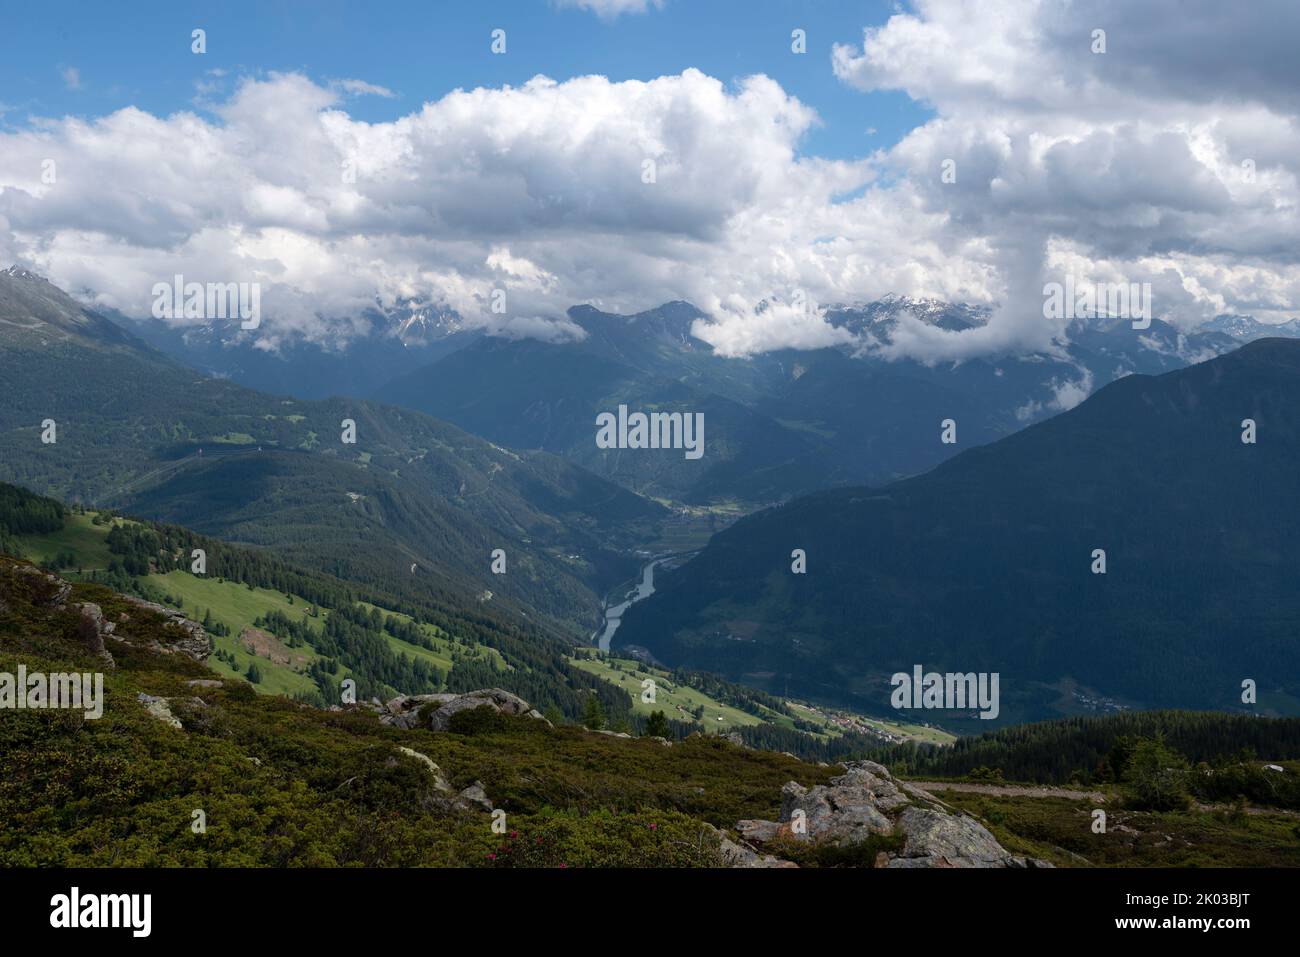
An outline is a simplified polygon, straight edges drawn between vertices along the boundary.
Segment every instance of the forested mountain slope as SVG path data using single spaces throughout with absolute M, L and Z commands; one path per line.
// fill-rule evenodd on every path
M 551 455 L 511 452 L 420 413 L 342 398 L 308 402 L 266 395 L 191 371 L 143 345 L 36 276 L 11 272 L 0 275 L 0 377 L 6 388 L 0 412 L 0 478 L 67 500 L 124 508 L 241 541 L 282 548 L 295 558 L 376 582 L 402 575 L 426 576 L 432 589 L 454 589 L 542 617 L 577 635 L 590 630 L 599 609 L 598 595 L 635 566 L 620 554 L 664 514 L 660 507 Z M 506 551 L 506 574 L 493 574 L 489 564 L 494 549 Z
M 988 446 L 971 449 L 925 475 L 879 488 L 844 489 L 813 495 L 746 518 L 716 536 L 698 558 L 663 576 L 654 596 L 630 609 L 615 643 L 642 646 L 668 664 L 703 669 L 771 688 L 889 709 L 891 674 L 921 664 L 929 671 L 1000 672 L 1003 722 L 1050 713 L 1077 694 L 1144 706 L 1240 706 L 1244 679 L 1257 682 L 1260 710 L 1293 713 L 1300 698 L 1300 596 L 1293 573 L 1300 564 L 1300 521 L 1291 507 L 1300 465 L 1300 341 L 1265 338 L 1220 358 L 1157 377 L 1134 375 L 1109 385 L 1075 409 Z M 794 549 L 807 552 L 807 574 L 792 573 Z M 1247 418 L 1254 422 L 1256 443 L 1242 442 Z M 1099 548 L 1105 552 L 1105 574 L 1094 573 Z

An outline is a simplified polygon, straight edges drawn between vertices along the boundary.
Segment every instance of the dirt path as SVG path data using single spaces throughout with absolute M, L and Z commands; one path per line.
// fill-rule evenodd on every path
M 1088 800 L 1098 804 L 1106 802 L 1106 796 L 1100 792 L 1077 790 L 1047 786 L 1035 786 L 997 785 L 944 781 L 911 781 L 906 782 L 930 792 L 952 791 L 983 794 L 991 796 L 1061 798 L 1071 800 Z M 1278 808 L 1249 806 L 1244 811 L 1250 815 L 1278 815 L 1288 817 L 1300 817 L 1300 812 Z M 1227 804 L 1205 804 L 1197 802 L 1193 805 L 1197 811 L 1208 812 L 1231 810 L 1234 806 Z
M 1076 790 L 1046 786 L 1026 786 L 1000 785 L 939 781 L 914 781 L 909 783 L 931 792 L 943 790 L 984 794 L 994 796 L 1015 797 L 1020 796 L 1029 797 L 1062 798 L 1072 800 L 1088 800 L 1098 803 L 1104 803 L 1106 799 L 1102 792 Z
M 1300 817 L 1300 812 L 1292 810 L 1270 807 L 1247 806 L 1244 810 L 1247 815 L 1278 815 L 1286 817 Z M 1228 811 L 1235 810 L 1236 806 L 1231 804 L 1206 804 L 1195 801 L 1194 806 L 1196 810 L 1205 812 Z

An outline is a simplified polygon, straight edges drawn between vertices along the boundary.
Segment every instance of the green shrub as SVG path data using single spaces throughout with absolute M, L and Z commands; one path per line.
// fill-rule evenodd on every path
M 458 711 L 452 714 L 448 722 L 448 729 L 451 733 L 469 736 L 502 733 L 507 733 L 513 729 L 514 720 L 489 705 L 485 704 L 474 708 Z
M 1151 739 L 1140 739 L 1135 742 L 1126 762 L 1123 780 L 1130 805 L 1136 808 L 1161 811 L 1186 809 L 1190 805 L 1189 780 L 1190 774 L 1188 762 L 1182 755 L 1166 746 L 1162 736 Z

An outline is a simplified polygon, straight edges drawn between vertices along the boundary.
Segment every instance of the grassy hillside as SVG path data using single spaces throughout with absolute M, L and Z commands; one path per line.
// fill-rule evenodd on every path
M 641 665 L 626 659 L 614 661 L 598 656 L 576 656 L 572 659 L 577 667 L 624 689 L 632 696 L 634 711 L 648 717 L 653 711 L 662 711 L 675 720 L 700 724 L 717 733 L 725 733 L 741 727 L 751 727 L 763 723 L 764 718 L 721 703 L 689 686 L 675 683 L 670 673 L 664 670 Z M 643 683 L 646 679 L 655 682 L 655 704 L 642 701 Z M 693 714 L 697 709 L 703 713 L 698 717 Z
M 342 678 L 353 678 L 363 698 L 498 686 L 520 694 L 557 716 L 583 717 L 594 694 L 611 729 L 640 732 L 653 710 L 605 663 L 574 660 L 571 647 L 538 634 L 513 636 L 504 622 L 448 616 L 445 609 L 409 602 L 410 598 L 356 590 L 342 581 L 282 564 L 260 552 L 237 549 L 178 528 L 76 509 L 0 484 L 0 519 L 26 531 L 8 542 L 24 554 L 50 555 L 67 576 L 121 588 L 181 610 L 207 628 L 212 652 L 206 664 L 223 677 L 249 679 L 260 693 L 286 695 L 319 704 L 337 702 Z M 783 704 L 744 687 L 721 683 L 709 676 L 659 673 L 671 735 L 680 739 L 697 730 L 721 735 L 738 730 L 750 745 L 826 760 L 862 752 L 880 741 L 864 728 L 798 720 Z M 207 575 L 193 575 L 185 559 L 195 545 L 206 549 L 210 563 Z
M 317 635 L 331 609 L 315 606 L 303 597 L 218 577 L 192 575 L 188 570 L 174 568 L 164 573 L 154 572 L 138 578 L 141 593 L 159 599 L 203 623 L 211 622 L 214 650 L 224 653 L 209 659 L 208 665 L 224 677 L 244 677 L 255 662 L 262 677 L 254 687 L 261 693 L 292 695 L 314 694 L 318 686 L 308 674 L 309 665 L 322 659 L 310 643 L 292 650 L 257 626 L 257 622 L 273 611 L 305 622 Z M 114 557 L 106 541 L 109 529 L 126 521 L 106 518 L 98 525 L 91 520 L 99 513 L 68 513 L 64 530 L 19 538 L 25 556 L 40 564 L 48 564 L 60 555 L 76 555 L 76 566 L 65 571 L 94 578 L 94 572 L 107 571 Z M 382 636 L 394 654 L 420 660 L 444 672 L 450 671 L 456 660 L 480 660 L 504 671 L 507 667 L 499 652 L 490 647 L 457 641 L 433 623 L 417 623 L 412 617 L 365 601 L 357 606 L 381 611 L 383 615 L 417 628 L 432 647 L 413 644 L 386 632 Z M 353 670 L 341 664 L 339 676 L 351 675 Z
M 761 699 L 748 689 L 714 681 L 715 687 L 725 687 L 734 698 L 747 706 L 748 710 L 727 703 L 719 697 L 691 684 L 692 676 L 679 676 L 666 669 L 651 666 L 637 660 L 584 651 L 572 658 L 575 666 L 625 690 L 632 696 L 634 712 L 647 717 L 655 711 L 662 711 L 672 720 L 695 725 L 712 733 L 724 733 L 767 725 L 790 731 L 800 731 L 821 740 L 839 738 L 849 735 L 878 735 L 887 740 L 909 740 L 938 745 L 952 744 L 956 737 L 939 729 L 872 718 L 787 700 L 782 711 L 762 704 Z M 646 680 L 655 682 L 655 703 L 642 701 Z
M 520 718 L 456 734 L 383 727 L 365 710 L 323 711 L 277 697 L 257 696 L 245 682 L 227 682 L 218 690 L 186 684 L 212 673 L 184 655 L 159 654 L 108 638 L 118 666 L 105 674 L 105 717 L 95 722 L 75 712 L 19 711 L 0 722 L 0 866 L 136 865 L 493 866 L 696 866 L 717 864 L 717 838 L 704 823 L 728 826 L 741 818 L 775 814 L 784 780 L 822 781 L 829 772 L 783 756 L 735 748 L 716 738 L 696 739 L 667 749 L 653 740 L 630 741 Z M 76 615 L 50 605 L 50 592 L 19 573 L 13 559 L 0 559 L 0 670 L 95 670 L 104 667 L 77 639 Z M 453 790 L 481 781 L 493 805 L 507 812 L 508 833 L 494 833 L 487 813 L 444 810 L 430 770 L 401 747 L 432 758 Z M 96 602 L 134 640 L 173 640 L 159 619 L 134 609 L 100 585 L 77 584 L 70 600 Z M 175 729 L 150 716 L 138 692 L 167 697 L 183 726 Z M 206 832 L 193 831 L 194 810 L 205 815 Z
M 191 683 L 212 673 L 187 655 L 150 650 L 151 642 L 170 648 L 178 635 L 157 616 L 129 604 L 100 584 L 77 583 L 61 604 L 56 586 L 12 559 L 0 558 L 0 672 L 102 671 L 105 680 L 104 717 L 94 721 L 77 711 L 11 710 L 0 724 L 0 866 L 251 866 L 678 867 L 719 865 L 719 832 L 744 819 L 775 819 L 785 781 L 817 785 L 839 772 L 775 753 L 737 747 L 716 736 L 696 736 L 667 747 L 655 740 L 609 737 L 576 726 L 468 712 L 446 732 L 389 728 L 363 707 L 326 711 L 276 696 L 257 695 L 245 681 L 224 681 L 219 689 Z M 1293 815 L 1228 803 L 1158 812 L 1129 806 L 1123 790 L 1107 788 L 1108 832 L 1091 832 L 1093 800 L 965 792 L 940 784 L 936 796 L 981 818 L 1007 848 L 1069 866 L 1300 866 L 1300 829 Z M 108 669 L 85 642 L 76 602 L 95 602 L 118 628 L 104 640 L 116 664 Z M 455 809 L 448 797 L 480 781 L 489 805 L 506 813 L 503 831 L 494 831 L 487 810 Z M 152 715 L 141 693 L 164 699 L 179 728 Z M 835 854 L 802 858 L 807 866 L 844 865 L 861 857 Z
M 249 677 L 249 665 L 256 665 L 256 687 L 262 692 L 291 695 L 321 704 L 339 701 L 341 680 L 352 677 L 362 698 L 503 685 L 560 714 L 581 716 L 588 696 L 597 695 L 606 713 L 621 720 L 631 717 L 628 695 L 567 664 L 568 645 L 531 626 L 510 621 L 486 605 L 467 614 L 463 605 L 427 599 L 417 590 L 386 592 L 285 563 L 268 552 L 235 547 L 181 528 L 72 509 L 13 486 L 0 484 L 0 544 L 12 554 L 54 556 L 45 563 L 71 578 L 109 585 L 179 609 L 206 626 L 213 651 L 208 665 L 222 675 Z M 191 575 L 189 557 L 195 548 L 207 551 L 207 574 Z
M 541 635 L 505 637 L 506 624 L 445 616 L 445 610 L 375 593 L 358 592 L 339 580 L 280 564 L 264 555 L 199 537 L 187 530 L 76 509 L 0 484 L 0 517 L 28 529 L 10 543 L 25 554 L 51 555 L 67 576 L 121 587 L 182 611 L 208 628 L 212 652 L 207 665 L 223 677 L 253 679 L 259 693 L 286 695 L 320 704 L 335 702 L 342 678 L 356 679 L 361 696 L 384 700 L 397 694 L 503 686 L 560 715 L 577 718 L 586 712 L 588 695 L 596 695 L 611 728 L 639 732 L 653 711 L 606 662 L 575 660 L 570 647 Z M 672 723 L 669 734 L 681 738 L 698 729 L 717 735 L 739 730 L 749 744 L 824 760 L 861 752 L 880 742 L 875 732 L 865 727 L 799 719 L 783 704 L 746 688 L 719 682 L 709 676 L 657 673 L 667 693 L 660 706 Z M 194 576 L 184 558 L 196 545 L 208 551 L 210 563 L 207 575 Z M 25 513 L 39 516 L 23 523 Z
M 72 512 L 67 515 L 64 526 L 58 531 L 23 536 L 21 545 L 24 555 L 39 564 L 51 564 L 61 555 L 70 552 L 76 556 L 77 565 L 75 570 L 79 572 L 106 571 L 112 559 L 105 540 L 108 528 L 91 522 L 96 513 Z
M 145 577 L 144 583 L 174 600 L 167 602 L 201 623 L 210 620 L 225 627 L 226 634 L 213 635 L 214 647 L 234 659 L 210 657 L 207 663 L 223 677 L 246 677 L 250 665 L 255 663 L 262 676 L 254 688 L 267 694 L 301 695 L 315 692 L 318 685 L 306 674 L 307 666 L 321 658 L 310 645 L 292 650 L 277 643 L 275 657 L 289 657 L 289 664 L 273 660 L 264 646 L 260 654 L 249 650 L 251 644 L 243 638 L 246 631 L 255 627 L 255 621 L 273 610 L 295 617 L 303 617 L 310 604 L 299 596 L 291 603 L 287 595 L 264 588 L 251 588 L 234 581 L 195 576 L 186 571 L 175 569 L 163 574 L 154 573 Z

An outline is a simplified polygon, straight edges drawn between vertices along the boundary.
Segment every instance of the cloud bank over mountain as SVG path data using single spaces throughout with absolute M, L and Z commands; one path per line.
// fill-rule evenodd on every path
M 983 248 L 979 257 L 994 267 L 1006 293 L 989 327 L 930 348 L 956 357 L 1005 336 L 1030 341 L 1043 330 L 1042 285 L 1069 273 L 1091 282 L 1152 282 L 1156 313 L 1184 326 L 1230 311 L 1280 318 L 1294 310 L 1300 288 L 1297 260 L 1297 88 L 1300 72 L 1285 47 L 1300 25 L 1300 9 L 1277 1 L 1234 11 L 1197 2 L 1195 17 L 1176 0 L 1137 5 L 1107 0 L 1084 4 L 921 0 L 914 13 L 894 15 L 883 28 L 866 31 L 861 46 L 836 44 L 832 57 L 837 77 L 860 90 L 899 90 L 934 107 L 938 116 L 906 137 L 883 159 L 918 206 Z M 944 182 L 940 172 L 951 161 L 956 182 Z
M 1155 314 L 1186 326 L 1228 311 L 1281 319 L 1300 300 L 1297 69 L 1282 45 L 1296 34 L 1300 12 L 1283 2 L 1181 17 L 1181 3 L 1011 4 L 925 0 L 854 42 L 837 43 L 825 67 L 854 89 L 900 91 L 933 107 L 936 115 L 891 148 L 852 160 L 822 158 L 803 150 L 818 113 L 765 75 L 725 82 L 695 70 L 643 81 L 581 76 L 561 81 L 539 76 L 518 87 L 459 89 L 388 122 L 363 122 L 348 112 L 348 95 L 389 92 L 357 78 L 343 84 L 292 73 L 249 76 L 208 111 L 157 116 L 133 107 L 90 119 L 68 116 L 0 130 L 0 261 L 18 261 L 107 307 L 147 315 L 152 285 L 182 273 L 188 281 L 262 283 L 265 343 L 294 335 L 331 344 L 365 332 L 355 318 L 367 305 L 415 296 L 456 309 L 468 324 L 512 335 L 564 338 L 564 310 L 577 301 L 628 313 L 671 299 L 689 299 L 716 319 L 696 332 L 727 355 L 834 343 L 845 335 L 823 321 L 819 305 L 875 299 L 889 292 L 1000 305 L 987 325 L 957 333 L 901 323 L 894 353 L 933 361 L 1049 346 L 1064 324 L 1043 317 L 1043 284 L 1069 273 L 1085 282 L 1151 282 Z M 602 17 L 658 6 L 644 3 L 588 3 Z

